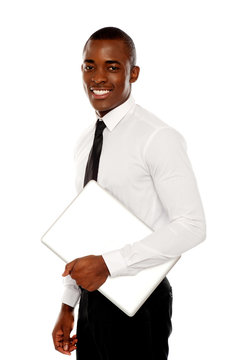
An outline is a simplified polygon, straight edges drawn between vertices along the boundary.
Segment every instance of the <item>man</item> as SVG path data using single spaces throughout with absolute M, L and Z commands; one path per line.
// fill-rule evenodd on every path
M 205 239 L 205 226 L 204 215 L 195 179 L 186 153 L 184 140 L 178 132 L 135 103 L 131 95 L 131 86 L 138 78 L 140 69 L 136 64 L 135 46 L 131 38 L 121 30 L 116 28 L 103 28 L 92 35 L 86 43 L 83 52 L 83 63 L 82 68 L 84 89 L 99 120 L 89 127 L 77 144 L 76 153 L 77 176 L 76 182 L 78 192 L 93 177 L 92 166 L 96 168 L 95 177 L 102 187 L 108 190 L 134 213 L 154 230 L 152 234 L 132 244 L 128 244 L 121 249 L 100 255 L 91 255 L 76 259 L 67 265 L 63 274 L 65 278 L 65 290 L 61 311 L 52 335 L 56 350 L 68 355 L 77 348 L 77 359 L 105 360 L 152 359 L 165 360 L 168 356 L 168 338 L 171 332 L 172 296 L 171 287 L 166 277 L 133 317 L 128 317 L 96 290 L 105 282 L 108 276 L 133 275 L 145 268 L 166 262 L 170 258 L 178 256 L 187 250 L 195 246 Z M 77 336 L 70 337 L 74 322 L 74 307 L 80 297 Z M 95 149 L 99 149 L 97 165 L 91 163 Z M 100 145 L 94 144 L 98 135 Z

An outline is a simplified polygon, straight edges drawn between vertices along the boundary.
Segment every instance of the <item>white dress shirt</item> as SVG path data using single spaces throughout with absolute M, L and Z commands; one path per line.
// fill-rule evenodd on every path
M 136 242 L 128 244 L 120 249 L 102 254 L 111 276 L 132 275 L 145 268 L 164 263 L 170 258 L 178 256 L 197 245 L 205 239 L 205 224 L 204 213 L 196 182 L 190 162 L 187 155 L 185 141 L 180 133 L 137 104 L 131 96 L 126 102 L 106 114 L 102 119 L 105 123 L 106 127 L 103 132 L 103 143 L 98 172 L 98 183 L 107 190 L 153 230 L 151 234 Z M 82 191 L 87 159 L 94 140 L 95 120 L 82 135 L 77 143 L 75 151 L 76 171 L 76 186 L 77 192 Z M 75 281 L 68 275 L 64 280 L 65 287 L 62 302 L 74 307 L 80 298 L 80 290 Z

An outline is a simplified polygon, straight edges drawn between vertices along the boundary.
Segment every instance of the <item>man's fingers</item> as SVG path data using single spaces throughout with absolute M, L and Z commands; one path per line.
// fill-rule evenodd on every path
M 63 331 L 61 330 L 59 330 L 53 335 L 54 339 L 55 341 L 55 339 L 58 340 L 62 339 L 63 335 Z
M 63 332 L 64 331 L 61 330 L 57 331 L 54 337 L 54 345 L 56 350 L 66 355 L 70 355 L 70 351 L 66 350 L 63 349 Z
M 70 351 L 70 353 L 75 350 L 77 349 L 77 347 L 75 344 L 74 346 L 70 345 L 69 353 Z
M 69 351 L 71 352 L 77 349 L 77 339 L 76 339 L 72 341 L 69 346 Z
M 63 332 L 62 330 L 58 330 L 57 332 L 52 334 L 54 344 L 55 348 L 56 349 L 60 347 L 62 347 Z
M 61 348 L 63 347 L 56 347 L 55 349 L 60 352 L 66 355 L 71 355 L 71 352 L 70 351 L 66 351 Z
M 73 335 L 70 339 L 69 333 L 70 335 L 71 330 L 70 329 L 65 331 L 65 336 L 64 333 L 62 330 L 58 330 L 55 334 L 54 339 L 54 345 L 56 350 L 66 355 L 71 355 L 71 352 L 77 349 L 76 344 L 78 340 L 77 339 L 77 335 Z
M 74 335 L 71 340 L 71 345 L 74 345 L 75 346 L 78 341 L 77 337 L 78 336 Z
M 70 274 L 77 260 L 76 258 L 75 260 L 74 260 L 66 265 L 65 268 L 65 269 L 62 275 L 64 277 Z

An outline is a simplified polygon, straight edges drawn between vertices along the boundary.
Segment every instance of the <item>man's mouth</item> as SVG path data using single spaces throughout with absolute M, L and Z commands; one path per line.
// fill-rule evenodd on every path
M 104 99 L 108 97 L 110 92 L 113 90 L 107 89 L 91 89 L 93 88 L 90 89 L 92 93 L 94 98 L 99 99 Z

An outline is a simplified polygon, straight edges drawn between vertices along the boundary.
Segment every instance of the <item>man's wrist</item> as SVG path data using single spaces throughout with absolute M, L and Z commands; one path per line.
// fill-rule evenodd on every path
M 110 274 L 110 272 L 106 263 L 102 255 L 99 257 L 101 257 L 102 263 L 103 263 L 105 272 L 108 277 Z
M 62 303 L 61 310 L 61 312 L 65 312 L 72 313 L 74 311 L 74 307 L 72 307 L 66 304 Z

